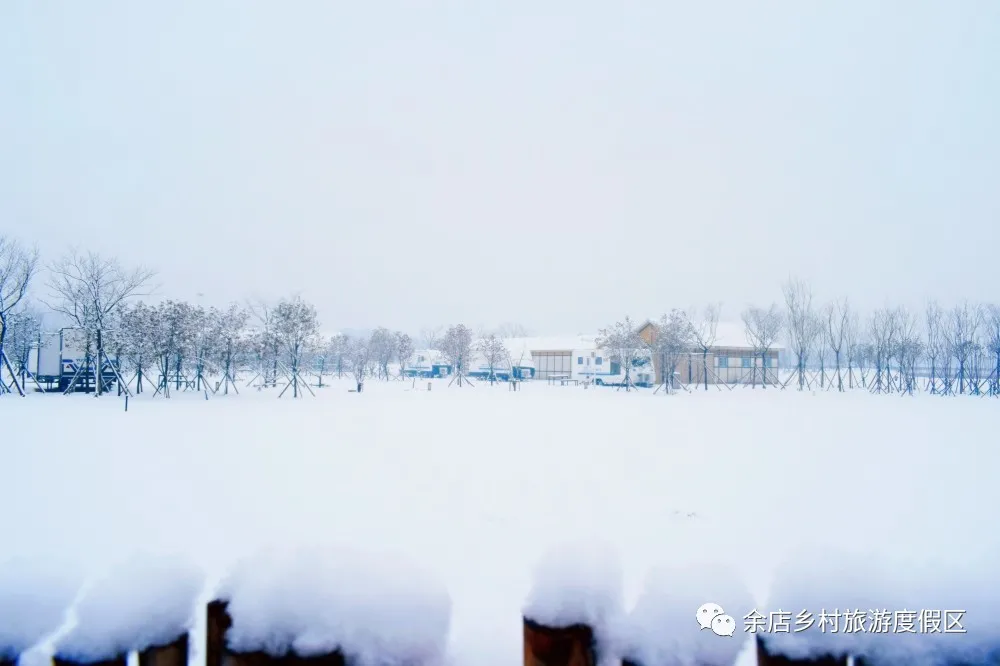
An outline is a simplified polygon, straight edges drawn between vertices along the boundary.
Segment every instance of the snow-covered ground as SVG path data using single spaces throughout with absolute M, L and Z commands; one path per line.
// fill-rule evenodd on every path
M 362 395 L 349 393 L 346 379 L 298 401 L 248 389 L 241 396 L 132 399 L 127 414 L 117 397 L 45 396 L 0 400 L 4 429 L 0 450 L 0 562 L 13 558 L 22 573 L 0 577 L 0 585 L 22 592 L 0 600 L 0 618 L 22 618 L 0 640 L 35 643 L 53 628 L 54 607 L 75 598 L 64 579 L 32 607 L 25 580 L 46 580 L 43 569 L 101 574 L 128 569 L 137 552 L 197 563 L 208 578 L 199 607 L 244 557 L 265 549 L 352 549 L 368 561 L 405 561 L 450 595 L 449 662 L 466 666 L 518 663 L 521 658 L 521 613 L 525 606 L 559 614 L 536 567 L 558 547 L 606 553 L 620 577 L 624 613 L 643 597 L 632 629 L 672 622 L 684 609 L 657 609 L 657 595 L 719 603 L 740 625 L 733 639 L 749 646 L 742 619 L 750 610 L 741 583 L 764 616 L 771 610 L 814 611 L 851 604 L 968 609 L 965 640 L 1000 638 L 988 614 L 1000 604 L 997 510 L 1000 500 L 997 402 L 989 399 L 953 399 L 741 389 L 670 396 L 530 383 L 513 393 L 504 385 L 461 388 L 405 382 L 368 382 Z M 833 553 L 891 574 L 870 576 L 862 594 L 837 583 L 841 568 Z M 80 626 L 100 626 L 109 600 L 77 595 Z M 743 582 L 699 592 L 711 569 Z M 71 643 L 81 632 L 68 626 L 41 647 Z M 412 583 L 400 586 L 433 599 L 437 587 Z M 606 600 L 614 586 L 595 580 L 595 597 Z M 390 607 L 392 592 L 382 585 L 383 604 Z M 731 589 L 733 601 L 709 598 Z M 127 609 L 142 608 L 142 600 L 123 601 Z M 449 604 L 436 602 L 435 619 Z

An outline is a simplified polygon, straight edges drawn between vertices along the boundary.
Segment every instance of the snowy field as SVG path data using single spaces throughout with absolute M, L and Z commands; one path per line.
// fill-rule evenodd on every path
M 818 610 L 857 602 L 891 608 L 966 608 L 967 645 L 999 637 L 989 609 L 999 605 L 997 513 L 1000 497 L 996 401 L 953 399 L 741 389 L 670 396 L 529 384 L 514 394 L 505 385 L 413 390 L 411 382 L 367 382 L 363 395 L 348 393 L 346 380 L 297 401 L 254 390 L 208 400 L 197 394 L 132 399 L 126 414 L 118 397 L 44 396 L 0 400 L 6 435 L 0 450 L 0 561 L 11 558 L 89 575 L 121 567 L 134 552 L 187 558 L 206 572 L 197 588 L 198 604 L 207 601 L 241 558 L 263 549 L 355 548 L 371 563 L 396 556 L 441 583 L 450 597 L 447 661 L 468 666 L 520 663 L 522 646 L 521 612 L 527 600 L 559 615 L 543 588 L 532 589 L 536 566 L 552 549 L 595 542 L 597 557 L 594 586 L 615 597 L 614 570 L 620 566 L 624 609 L 633 608 L 651 574 L 686 604 L 676 612 L 694 627 L 695 606 L 726 589 L 699 590 L 705 578 L 683 572 L 691 565 L 714 566 L 744 579 L 750 596 L 724 609 L 740 623 L 734 641 L 749 648 L 742 617 L 752 609 Z M 846 574 L 834 551 L 872 571 Z

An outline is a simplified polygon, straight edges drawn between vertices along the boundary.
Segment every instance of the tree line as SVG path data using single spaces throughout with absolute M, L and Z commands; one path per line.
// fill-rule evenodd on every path
M 146 303 L 155 273 L 142 267 L 126 268 L 117 259 L 72 251 L 48 265 L 44 294 L 31 303 L 28 292 L 41 270 L 38 250 L 0 235 L 0 378 L 0 392 L 22 389 L 30 379 L 29 359 L 43 332 L 43 306 L 74 329 L 68 334 L 94 372 L 82 376 L 99 396 L 105 389 L 104 374 L 117 375 L 119 389 L 141 393 L 145 388 L 169 396 L 172 390 L 236 391 L 237 374 L 249 372 L 259 388 L 285 383 L 294 397 L 312 390 L 306 377 L 314 375 L 321 386 L 325 374 L 352 375 L 360 392 L 367 377 L 386 379 L 403 375 L 416 343 L 407 333 L 379 327 L 368 336 L 321 335 L 316 308 L 296 295 L 273 302 L 234 303 L 224 308 L 204 307 L 177 300 Z M 741 311 L 747 354 L 754 360 L 739 382 L 750 385 L 845 390 L 858 386 L 876 393 L 912 393 L 1000 395 L 1000 306 L 964 303 L 943 307 L 931 301 L 920 314 L 903 307 L 882 307 L 864 317 L 845 298 L 817 305 L 807 283 L 792 277 L 782 286 L 783 303 L 748 307 Z M 700 384 L 722 383 L 708 359 L 717 349 L 721 304 L 713 304 L 700 311 L 671 310 L 658 319 L 652 339 L 641 338 L 638 326 L 628 317 L 602 330 L 596 344 L 623 367 L 627 389 L 634 366 L 655 358 L 663 378 L 673 378 L 681 365 L 697 366 Z M 514 363 L 504 339 L 525 334 L 523 327 L 508 324 L 493 332 L 476 333 L 462 324 L 422 331 L 423 348 L 438 350 L 460 386 L 477 354 L 492 380 L 500 368 Z M 790 372 L 782 378 L 768 360 L 780 343 L 791 359 Z M 665 381 L 667 393 L 675 382 Z
M 0 376 L 6 368 L 8 381 L 0 380 L 4 390 L 21 392 L 31 379 L 30 360 L 44 334 L 42 306 L 65 322 L 64 343 L 79 351 L 88 372 L 81 373 L 82 388 L 102 395 L 114 377 L 119 390 L 136 394 L 149 391 L 169 397 L 174 390 L 238 392 L 237 377 L 259 388 L 276 387 L 282 382 L 294 398 L 311 391 L 310 377 L 322 386 L 325 375 L 352 376 L 360 392 L 367 378 L 389 379 L 402 377 L 415 350 L 415 342 L 408 333 L 378 327 L 368 336 L 322 335 L 316 308 L 297 295 L 269 302 L 232 303 L 225 308 L 205 307 L 174 299 L 146 303 L 154 273 L 146 268 L 126 268 L 117 259 L 73 251 L 48 266 L 47 296 L 30 303 L 27 292 L 40 271 L 38 250 L 0 236 Z M 470 328 L 462 324 L 424 331 L 423 345 L 439 351 L 445 363 L 456 369 L 457 380 L 460 386 L 474 354 L 482 352 L 492 372 L 501 367 L 507 352 L 500 336 L 492 332 L 478 341 Z M 518 326 L 506 325 L 507 333 L 519 332 Z

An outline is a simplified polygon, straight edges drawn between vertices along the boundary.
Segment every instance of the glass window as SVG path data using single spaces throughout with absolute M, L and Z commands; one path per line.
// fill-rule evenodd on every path
M 581 356 L 577 358 L 577 363 L 578 365 L 582 365 L 583 363 L 583 357 Z
M 748 356 L 744 356 L 741 360 L 742 362 L 742 367 L 745 368 L 750 368 L 752 365 L 752 358 Z
M 727 356 L 717 356 L 717 366 L 721 368 L 728 368 L 728 360 L 729 360 Z
M 598 357 L 595 358 L 595 365 L 599 365 L 598 366 L 603 364 L 603 358 L 598 356 Z

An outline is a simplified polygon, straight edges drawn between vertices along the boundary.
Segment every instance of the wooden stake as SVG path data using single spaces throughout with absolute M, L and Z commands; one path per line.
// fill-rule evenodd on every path
M 550 628 L 524 618 L 523 622 L 524 642 L 524 666 L 595 666 L 596 660 L 593 631 L 588 625 L 578 624 L 562 628 Z

